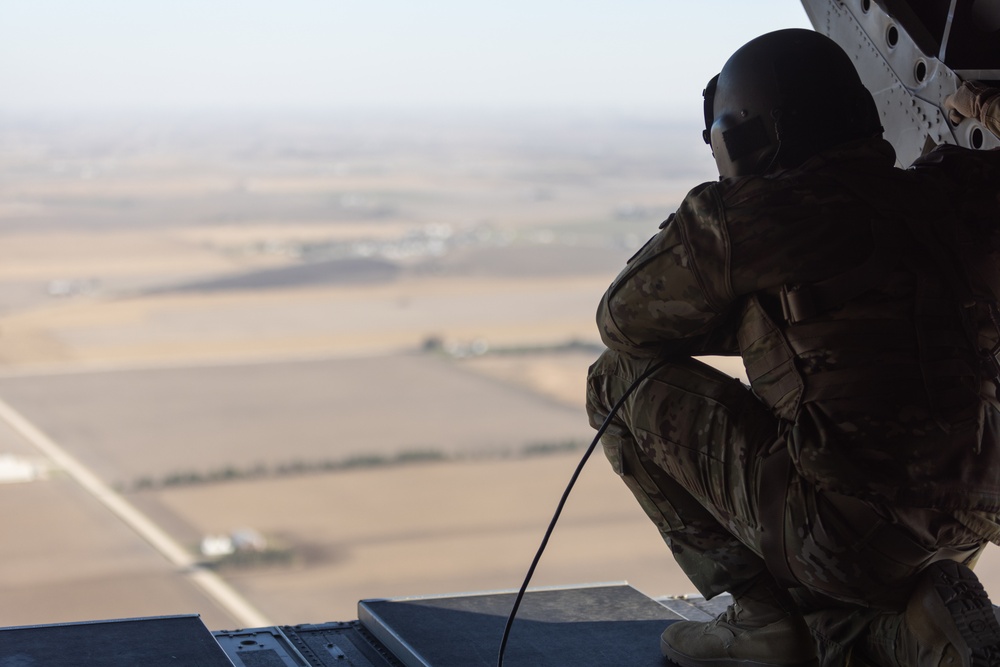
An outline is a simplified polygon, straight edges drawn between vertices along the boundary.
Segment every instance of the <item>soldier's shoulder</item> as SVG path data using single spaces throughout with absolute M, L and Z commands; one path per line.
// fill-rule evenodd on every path
M 678 208 L 675 216 L 683 225 L 688 226 L 692 224 L 699 226 L 711 225 L 716 222 L 721 222 L 724 218 L 723 212 L 724 208 L 725 186 L 725 181 L 712 181 L 697 185 L 688 192 Z

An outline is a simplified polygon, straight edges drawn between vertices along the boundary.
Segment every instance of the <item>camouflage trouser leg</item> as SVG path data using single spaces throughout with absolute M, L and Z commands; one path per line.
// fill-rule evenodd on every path
M 771 488 L 762 489 L 761 473 L 773 445 L 782 442 L 777 419 L 743 384 L 693 359 L 679 359 L 652 373 L 624 403 L 601 440 L 608 459 L 655 524 L 691 582 L 706 597 L 755 585 L 779 586 L 770 573 L 784 571 L 789 578 L 780 585 L 791 590 L 818 640 L 822 666 L 842 664 L 852 643 L 878 610 L 900 610 L 918 573 L 931 562 L 945 558 L 971 562 L 985 541 L 946 513 L 933 510 L 879 506 L 819 490 L 792 471 Z M 596 429 L 635 379 L 658 360 L 630 358 L 607 350 L 591 368 L 588 383 L 588 413 Z M 778 555 L 762 545 L 763 523 L 784 533 Z M 777 516 L 761 517 L 760 499 L 781 493 Z
M 659 530 L 680 566 L 701 594 L 710 597 L 750 581 L 767 572 L 760 554 L 757 502 L 760 456 L 777 436 L 777 423 L 768 410 L 739 382 L 693 359 L 674 361 L 650 376 L 627 400 L 602 437 L 603 448 L 615 471 L 620 475 Z M 588 409 L 592 425 L 597 429 L 626 388 L 655 361 L 637 360 L 608 351 L 592 366 L 588 383 Z

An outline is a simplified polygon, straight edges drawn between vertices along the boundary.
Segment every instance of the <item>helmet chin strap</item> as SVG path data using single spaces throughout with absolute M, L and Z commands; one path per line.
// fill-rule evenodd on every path
M 774 108 L 770 114 L 774 124 L 776 142 L 773 153 L 771 153 L 770 158 L 765 168 L 759 173 L 764 174 L 770 173 L 776 164 L 782 148 L 783 143 L 783 130 L 781 122 L 783 114 L 781 108 Z M 767 156 L 766 152 L 761 158 L 761 163 Z
M 758 165 L 764 164 L 763 168 L 759 168 L 754 170 L 753 174 L 758 175 L 765 175 L 770 174 L 777 163 L 778 156 L 781 150 L 780 141 L 774 150 L 763 154 L 758 162 Z

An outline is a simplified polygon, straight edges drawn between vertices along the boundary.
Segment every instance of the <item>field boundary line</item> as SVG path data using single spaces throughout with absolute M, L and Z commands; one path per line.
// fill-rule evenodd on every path
M 63 470 L 91 495 L 122 521 L 193 582 L 209 597 L 228 612 L 245 627 L 264 627 L 274 625 L 216 573 L 200 565 L 194 557 L 173 538 L 26 418 L 4 401 L 0 399 L 0 418 L 59 468 Z

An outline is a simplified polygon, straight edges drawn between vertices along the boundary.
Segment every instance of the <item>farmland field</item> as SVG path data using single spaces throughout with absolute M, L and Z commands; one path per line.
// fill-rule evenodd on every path
M 600 295 L 619 269 L 695 183 L 712 178 L 712 164 L 696 128 L 618 119 L 483 124 L 422 122 L 405 128 L 378 118 L 338 123 L 312 118 L 250 123 L 11 123 L 0 138 L 0 458 L 4 511 L 0 516 L 0 626 L 178 613 L 201 613 L 210 629 L 241 626 L 248 619 L 197 584 L 186 559 L 198 560 L 201 538 L 252 529 L 279 558 L 215 565 L 212 571 L 270 622 L 283 624 L 351 619 L 358 599 L 517 587 L 566 482 L 591 435 L 583 405 L 585 370 L 601 349 L 592 317 Z M 627 580 L 651 595 L 692 592 L 653 528 L 598 452 L 585 472 L 536 576 L 538 585 Z M 1000 594 L 1000 559 L 990 546 L 977 570 L 994 596 Z M 166 537 L 136 530 L 132 510 Z

